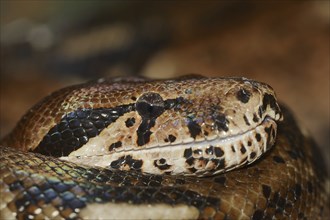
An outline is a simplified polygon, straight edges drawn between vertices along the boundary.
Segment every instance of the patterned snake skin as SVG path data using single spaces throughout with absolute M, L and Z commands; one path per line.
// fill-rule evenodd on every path
M 164 81 L 154 81 L 137 78 L 101 80 L 60 90 L 47 97 L 24 116 L 12 133 L 2 141 L 0 161 L 1 173 L 0 189 L 1 195 L 0 205 L 1 219 L 253 219 L 326 219 L 329 214 L 329 197 L 326 188 L 327 178 L 322 159 L 313 140 L 301 132 L 292 115 L 283 105 L 279 108 L 273 90 L 267 85 L 242 78 L 220 78 L 187 77 Z

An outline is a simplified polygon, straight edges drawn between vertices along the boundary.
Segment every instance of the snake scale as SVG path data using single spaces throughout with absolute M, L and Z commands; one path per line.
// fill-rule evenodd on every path
M 0 207 L 2 219 L 226 219 L 326 219 L 329 214 L 329 197 L 326 190 L 327 176 L 317 147 L 311 138 L 302 133 L 289 110 L 277 103 L 274 91 L 268 85 L 243 78 L 207 78 L 195 76 L 166 80 L 154 80 L 139 78 L 121 78 L 103 79 L 62 89 L 47 97 L 27 112 L 12 132 L 1 142 L 1 194 Z

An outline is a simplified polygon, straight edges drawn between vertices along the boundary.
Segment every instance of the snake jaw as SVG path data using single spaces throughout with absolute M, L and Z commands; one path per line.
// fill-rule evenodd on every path
M 70 155 L 67 157 L 61 157 L 60 159 L 90 166 L 104 167 L 109 169 L 118 170 L 137 170 L 145 173 L 162 174 L 197 176 L 202 177 L 226 172 L 247 164 L 252 163 L 268 151 L 275 142 L 277 126 L 275 120 L 268 116 L 257 126 L 241 134 L 225 138 L 216 138 L 212 140 L 196 141 L 159 146 L 138 150 L 119 151 L 108 154 L 85 156 L 78 156 Z M 87 154 L 80 152 L 81 155 Z

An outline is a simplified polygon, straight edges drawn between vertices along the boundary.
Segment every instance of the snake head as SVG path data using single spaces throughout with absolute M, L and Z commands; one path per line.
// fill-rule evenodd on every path
M 276 122 L 282 120 L 282 115 L 273 90 L 269 85 L 244 78 L 222 78 L 184 77 L 179 79 L 161 80 L 152 80 L 140 78 L 118 79 L 104 79 L 80 85 L 69 87 L 58 91 L 47 97 L 29 111 L 24 117 L 7 140 L 12 146 L 23 149 L 85 164 L 125 170 L 133 169 L 151 173 L 179 173 L 202 176 L 227 171 L 239 166 L 253 162 L 265 152 L 274 144 L 276 136 Z

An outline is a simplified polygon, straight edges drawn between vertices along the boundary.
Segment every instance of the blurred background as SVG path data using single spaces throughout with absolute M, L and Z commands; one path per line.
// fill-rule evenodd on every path
M 11 1 L 1 0 L 0 31 L 1 58 L 0 131 L 1 137 L 8 133 L 23 114 L 35 103 L 50 92 L 68 85 L 84 82 L 88 80 L 106 76 L 119 76 L 140 75 L 156 78 L 168 78 L 189 73 L 197 73 L 209 76 L 244 76 L 268 83 L 277 91 L 278 98 L 292 109 L 303 126 L 308 129 L 317 142 L 323 149 L 329 165 L 329 7 L 329 1 L 202 1 L 180 2 L 164 1 L 160 2 L 140 1 Z

